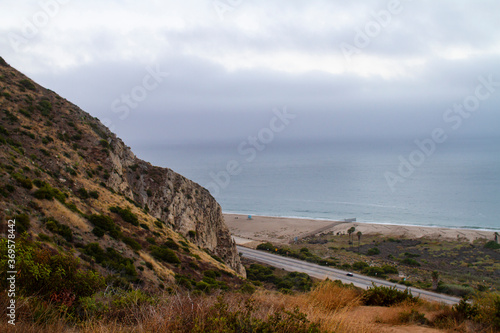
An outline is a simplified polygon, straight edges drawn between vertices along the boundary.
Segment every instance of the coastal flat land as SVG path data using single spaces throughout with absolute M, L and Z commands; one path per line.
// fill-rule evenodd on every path
M 238 244 L 250 247 L 255 247 L 261 242 L 266 242 L 286 244 L 293 240 L 296 236 L 299 239 L 323 233 L 347 233 L 348 228 L 355 227 L 357 232 L 360 231 L 365 235 L 380 235 L 388 237 L 411 239 L 427 238 L 453 241 L 458 240 L 473 242 L 476 240 L 485 239 L 491 240 L 494 239 L 494 232 L 490 231 L 467 229 L 456 229 L 437 227 L 411 226 L 379 224 L 355 222 L 349 223 L 338 221 L 291 218 L 279 217 L 253 216 L 250 221 L 246 215 L 230 214 L 224 214 L 226 223 Z

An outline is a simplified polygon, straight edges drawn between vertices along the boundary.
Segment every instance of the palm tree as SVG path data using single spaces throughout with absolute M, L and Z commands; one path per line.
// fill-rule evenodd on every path
M 360 231 L 357 232 L 358 242 L 358 255 L 360 251 L 360 241 L 362 234 L 362 232 Z
M 352 228 L 349 228 L 347 232 L 348 232 L 349 236 L 349 244 L 352 244 L 351 237 L 351 236 L 355 231 L 355 227 L 350 227 Z

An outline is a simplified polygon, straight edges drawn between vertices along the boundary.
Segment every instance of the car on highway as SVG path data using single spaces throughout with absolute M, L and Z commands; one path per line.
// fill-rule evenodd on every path
M 352 277 L 353 275 L 354 274 L 350 272 L 345 275 Z

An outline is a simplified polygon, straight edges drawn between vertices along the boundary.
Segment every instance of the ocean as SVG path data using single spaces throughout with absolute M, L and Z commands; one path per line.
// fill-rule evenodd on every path
M 133 147 L 138 156 L 156 165 L 170 168 L 209 189 L 221 205 L 224 212 L 256 215 L 338 220 L 354 218 L 359 222 L 500 230 L 500 141 L 490 139 L 451 139 L 446 142 L 433 145 L 429 142 L 418 145 L 413 141 L 389 140 L 310 142 L 272 142 L 255 150 L 246 142 L 237 141 L 227 144 L 146 145 Z

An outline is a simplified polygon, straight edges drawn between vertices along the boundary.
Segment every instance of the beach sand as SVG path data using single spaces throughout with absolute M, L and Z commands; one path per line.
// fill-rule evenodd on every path
M 349 228 L 354 227 L 365 235 L 372 234 L 382 235 L 388 237 L 416 239 L 421 238 L 427 238 L 449 240 L 462 240 L 472 242 L 477 239 L 483 239 L 494 240 L 494 231 L 488 231 L 469 229 L 455 229 L 438 227 L 408 226 L 353 222 L 348 223 L 340 221 L 331 221 L 307 219 L 275 217 L 253 216 L 250 221 L 246 215 L 228 214 L 224 214 L 225 221 L 237 244 L 251 247 L 255 247 L 262 242 L 280 243 L 283 244 L 290 243 L 296 236 L 298 239 L 315 234 L 333 232 L 334 234 L 341 233 L 346 233 Z

